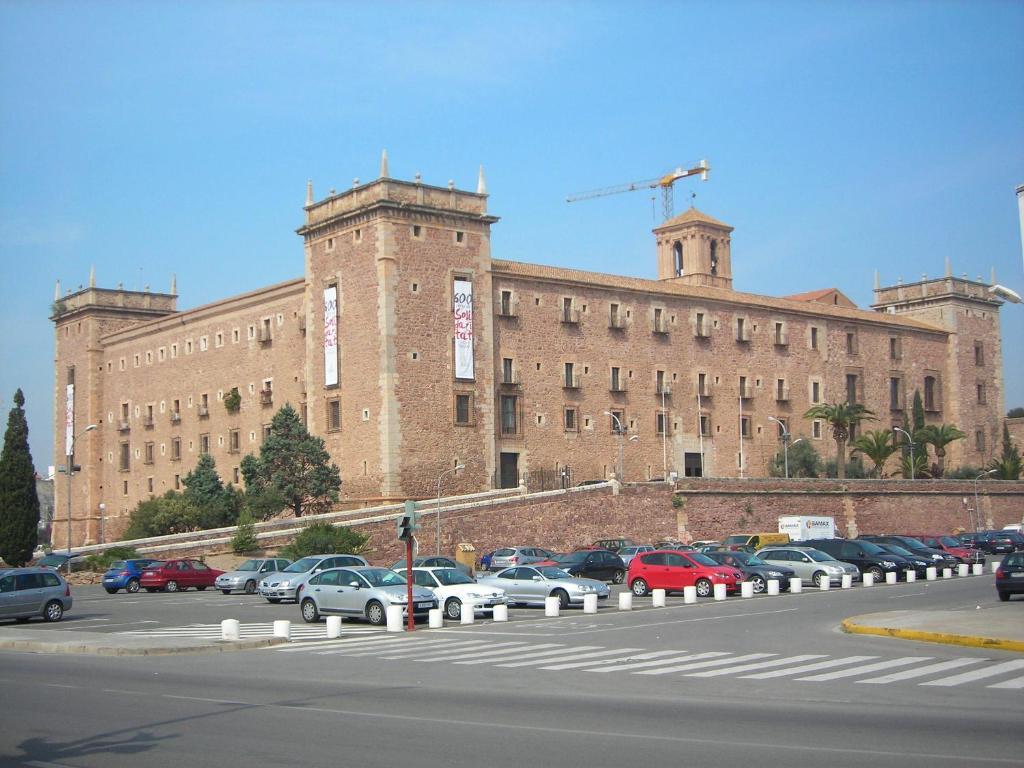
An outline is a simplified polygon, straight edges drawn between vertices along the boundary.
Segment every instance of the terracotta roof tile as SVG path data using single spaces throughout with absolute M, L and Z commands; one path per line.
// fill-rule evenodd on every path
M 732 227 L 702 212 L 695 208 L 691 207 L 685 212 L 667 220 L 654 229 L 656 231 L 686 223 L 695 222 L 701 222 L 732 230 Z

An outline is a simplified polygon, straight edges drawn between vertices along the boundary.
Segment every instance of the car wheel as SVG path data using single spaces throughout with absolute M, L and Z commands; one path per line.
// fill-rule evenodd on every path
M 870 566 L 866 571 L 866 573 L 873 575 L 873 579 L 876 583 L 884 580 L 884 573 L 882 569 L 878 566 Z
M 454 620 L 458 620 L 461 618 L 462 604 L 460 600 L 456 598 L 450 598 L 445 605 L 445 614 L 447 618 Z
M 221 590 L 224 595 L 229 595 L 231 594 L 231 590 L 229 589 L 223 589 Z
M 626 574 L 624 570 L 616 570 L 612 577 L 612 582 L 615 584 L 622 584 L 625 579 Z
M 166 583 L 165 588 L 166 592 L 174 593 L 179 591 L 179 587 L 176 581 L 171 580 Z
M 639 597 L 647 596 L 648 592 L 648 584 L 643 578 L 636 578 L 631 585 L 631 590 L 633 594 Z
M 301 605 L 301 612 L 303 620 L 307 623 L 315 623 L 319 621 L 320 617 L 315 601 L 310 598 L 306 598 Z
M 272 604 L 278 604 L 282 601 L 281 600 L 280 598 L 267 598 L 268 602 Z
M 140 590 L 140 585 L 138 579 L 132 578 L 127 582 L 125 589 L 129 593 L 136 593 Z
M 824 572 L 819 571 L 812 574 L 812 582 L 815 587 L 820 587 L 823 578 L 828 578 Z
M 105 591 L 109 594 L 116 594 L 118 590 L 117 588 L 105 588 Z
M 713 592 L 713 584 L 707 579 L 702 578 L 697 580 L 695 584 L 696 592 L 699 597 L 709 597 Z
M 558 589 L 551 594 L 559 599 L 559 605 L 560 609 L 566 609 L 570 603 L 570 599 L 568 593 L 564 590 Z
M 998 592 L 998 596 L 1001 602 L 1006 602 L 1010 600 L 1010 594 L 1006 592 Z
M 753 586 L 753 592 L 756 594 L 763 594 L 766 590 L 766 580 L 761 575 L 754 575 L 750 580 Z
M 44 613 L 44 619 L 48 622 L 54 622 L 59 621 L 63 618 L 64 610 L 60 601 L 52 600 L 45 606 Z
M 386 614 L 383 605 L 377 601 L 371 601 L 366 607 L 365 612 L 367 620 L 372 624 L 376 626 L 380 626 L 386 624 Z
M 256 583 L 253 579 L 246 582 L 244 589 L 245 594 L 251 595 L 256 593 Z

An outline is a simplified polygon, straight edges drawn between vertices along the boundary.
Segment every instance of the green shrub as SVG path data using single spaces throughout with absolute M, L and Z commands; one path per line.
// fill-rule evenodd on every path
M 84 569 L 96 572 L 103 572 L 110 568 L 111 563 L 118 560 L 137 559 L 140 555 L 135 548 L 126 546 L 116 546 L 99 553 L 89 555 L 85 558 Z
M 310 555 L 336 553 L 359 553 L 366 544 L 368 537 L 344 526 L 336 526 L 326 523 L 314 523 L 303 530 L 296 538 L 294 542 L 281 549 L 280 556 L 295 560 Z
M 255 524 L 251 514 L 244 508 L 240 515 L 237 530 L 231 542 L 233 552 L 240 554 L 252 551 L 258 548 L 258 542 L 256 537 Z
M 952 470 L 946 471 L 944 475 L 944 479 L 955 479 L 974 480 L 985 471 L 984 469 L 967 465 L 965 465 Z
M 123 540 L 127 540 L 192 531 L 199 528 L 200 512 L 178 492 L 169 491 L 163 496 L 141 502 L 131 514 L 129 524 L 122 537 Z

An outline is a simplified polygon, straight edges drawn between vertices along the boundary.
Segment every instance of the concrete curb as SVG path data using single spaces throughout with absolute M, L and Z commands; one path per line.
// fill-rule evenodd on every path
M 104 644 L 100 641 L 94 642 L 71 641 L 67 642 L 15 639 L 0 639 L 0 650 L 9 650 L 27 652 L 65 654 L 82 654 L 104 656 L 151 656 L 214 653 L 257 649 L 288 643 L 284 638 L 261 638 L 239 641 L 211 641 L 199 645 L 136 647 Z
M 856 623 L 856 617 L 844 619 L 840 626 L 846 633 L 894 637 L 901 639 L 935 643 L 1020 652 L 1024 653 L 1024 641 L 971 635 L 967 635 L 892 627 L 882 627 Z

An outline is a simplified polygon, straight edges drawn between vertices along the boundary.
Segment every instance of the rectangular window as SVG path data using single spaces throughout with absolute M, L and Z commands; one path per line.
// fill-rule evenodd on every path
M 656 370 L 656 394 L 668 394 L 665 382 L 665 372 L 662 370 Z
M 200 441 L 200 454 L 209 454 L 210 450 L 210 438 L 209 434 L 201 434 L 199 439 Z
M 181 461 L 181 440 L 178 436 L 171 439 L 171 453 L 170 457 L 171 461 Z
M 154 464 L 154 442 L 148 442 L 144 444 L 144 464 Z
M 513 315 L 513 305 L 512 292 L 509 290 L 502 290 L 500 296 L 500 314 L 507 317 Z
M 695 328 L 695 335 L 699 337 L 706 337 L 705 316 L 703 312 L 696 313 Z
M 654 308 L 654 325 L 653 329 L 655 333 L 663 334 L 668 332 L 667 322 L 665 322 L 664 313 L 661 308 Z
M 977 452 L 985 452 L 985 435 L 983 430 L 977 430 L 975 434 L 976 448 Z
M 574 432 L 578 431 L 577 423 L 578 424 L 577 412 L 575 408 L 567 407 L 564 410 L 564 428 L 566 432 Z
M 465 393 L 460 393 L 455 395 L 455 423 L 458 425 L 470 425 L 472 422 L 472 395 Z
M 739 397 L 742 398 L 747 399 L 751 397 L 751 394 L 746 376 L 739 376 Z
M 174 490 L 180 490 L 181 484 L 180 474 L 174 474 Z
M 976 366 L 984 366 L 984 349 L 983 342 L 979 341 L 974 341 L 974 358 Z
M 786 332 L 784 322 L 774 322 L 774 344 L 777 346 L 784 346 L 788 344 L 788 335 Z
M 819 333 L 817 327 L 812 326 L 810 329 L 810 348 L 813 350 L 819 350 L 819 341 L 818 337 Z
M 611 367 L 611 376 L 610 387 L 611 391 L 617 392 L 621 391 L 621 385 L 620 368 L 616 367 Z
M 703 373 L 698 373 L 698 394 L 702 397 L 706 397 L 710 395 L 710 392 L 708 386 L 708 379 L 707 374 L 702 372 Z
M 514 384 L 513 375 L 513 360 L 510 358 L 503 358 L 502 363 L 502 384 Z
M 785 379 L 777 379 L 776 386 L 776 400 L 780 402 L 784 402 L 789 400 L 789 389 Z
M 742 438 L 751 438 L 750 420 L 750 416 L 742 416 L 740 421 L 741 433 Z
M 852 404 L 857 402 L 857 388 L 858 378 L 856 374 L 846 374 L 846 401 Z
M 500 399 L 501 423 L 501 433 L 504 435 L 514 435 L 518 433 L 518 400 L 517 396 L 502 395 Z
M 656 435 L 667 435 L 667 421 L 666 414 L 662 412 L 658 412 L 656 415 Z
M 699 418 L 700 426 L 700 434 L 703 436 L 710 436 L 710 416 L 701 414 Z
M 847 330 L 845 334 L 846 344 L 846 353 L 850 355 L 856 355 L 858 351 L 857 334 L 855 330 Z
M 747 342 L 750 338 L 745 318 L 736 318 L 736 328 L 737 332 L 736 339 L 741 342 Z
M 130 471 L 130 444 L 127 442 L 120 443 L 119 466 L 120 471 Z
M 926 411 L 934 412 L 938 411 L 938 394 L 937 377 L 932 375 L 924 377 L 924 407 Z
M 981 383 L 977 383 L 976 388 L 977 404 L 986 404 L 986 389 L 985 384 Z
M 340 399 L 334 398 L 327 401 L 327 430 L 330 432 L 335 432 L 341 429 Z
M 812 437 L 815 439 L 821 439 L 821 431 L 822 424 L 820 420 L 814 420 L 812 423 Z
M 610 426 L 612 434 L 624 434 L 626 430 L 624 412 L 620 410 L 610 412 Z
M 811 384 L 811 401 L 814 405 L 821 402 L 821 387 L 820 382 L 814 381 Z
M 229 453 L 238 453 L 240 450 L 240 429 L 233 429 L 229 431 Z
M 889 348 L 890 360 L 899 360 L 902 358 L 901 339 L 898 337 L 889 337 Z
M 777 428 L 777 433 L 779 440 L 784 439 L 789 430 L 788 418 L 780 418 L 776 424 Z
M 890 377 L 889 387 L 890 403 L 890 410 L 896 411 L 902 409 L 902 383 L 900 377 Z
M 147 479 L 147 485 L 148 491 L 151 495 L 154 491 L 154 478 L 150 476 Z
M 609 327 L 615 329 L 621 329 L 623 326 L 620 317 L 619 308 L 619 304 L 615 303 L 610 304 Z
M 564 387 L 571 389 L 579 388 L 580 384 L 579 377 L 575 375 L 574 367 L 574 363 L 570 362 L 564 363 Z
M 272 428 L 272 424 L 263 424 L 262 428 L 261 438 L 263 442 L 271 436 Z

